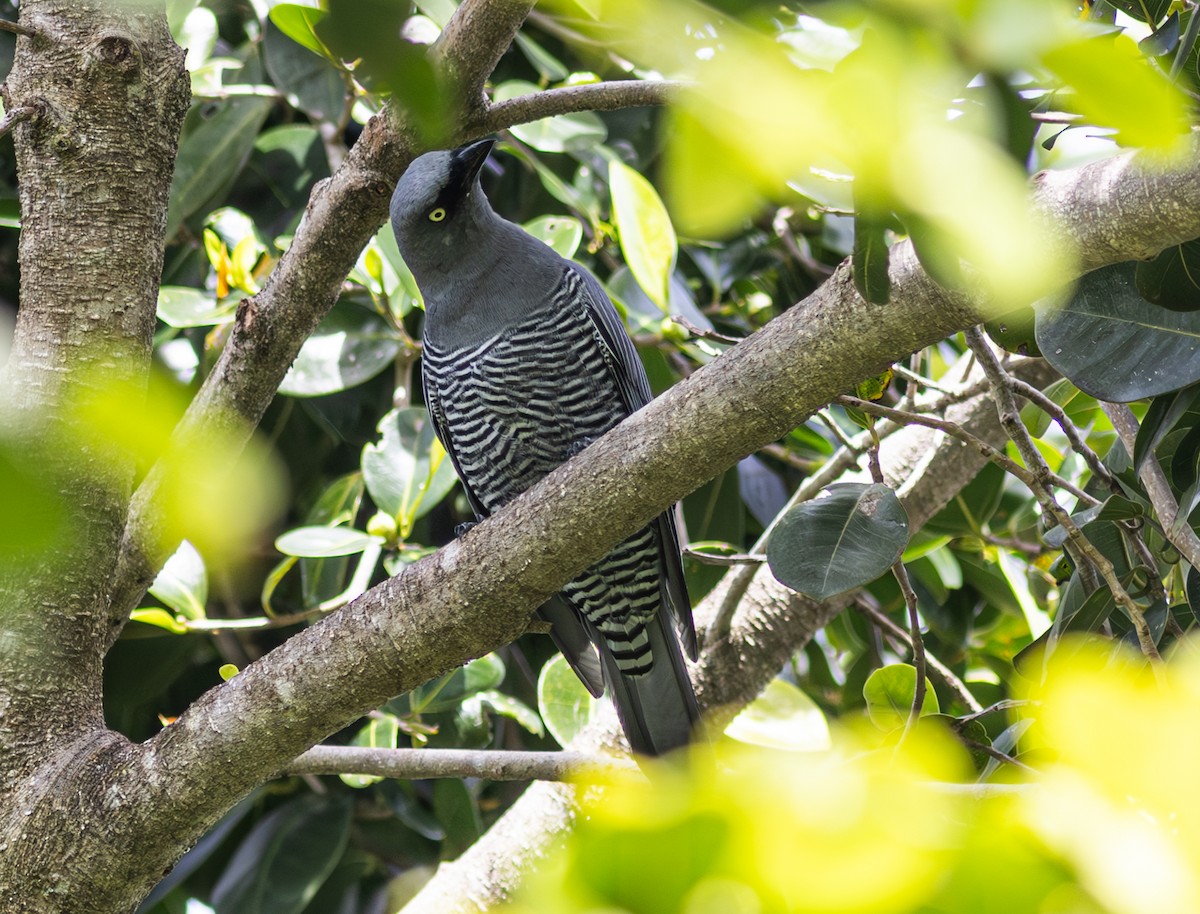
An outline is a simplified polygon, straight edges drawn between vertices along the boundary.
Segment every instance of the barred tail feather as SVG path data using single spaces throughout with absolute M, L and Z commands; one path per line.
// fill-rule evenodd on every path
M 646 627 L 652 664 L 647 673 L 627 675 L 618 668 L 616 659 L 606 645 L 601 646 L 600 655 L 614 704 L 631 747 L 637 753 L 657 756 L 686 745 L 692 738 L 694 729 L 700 719 L 700 712 L 676 633 L 667 613 L 661 609 Z

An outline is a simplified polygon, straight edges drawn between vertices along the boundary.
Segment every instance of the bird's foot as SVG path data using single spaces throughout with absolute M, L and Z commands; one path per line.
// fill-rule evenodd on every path
M 586 437 L 575 441 L 568 447 L 566 457 L 568 460 L 576 456 L 592 443 L 595 439 L 591 437 Z
M 472 521 L 470 522 L 464 522 L 457 525 L 454 529 L 454 533 L 456 537 L 460 537 L 477 525 L 478 521 Z

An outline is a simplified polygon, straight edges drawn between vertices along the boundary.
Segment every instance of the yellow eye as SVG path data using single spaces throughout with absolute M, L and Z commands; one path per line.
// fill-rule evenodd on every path
M 447 213 L 445 209 L 446 208 L 438 207 L 429 212 L 428 217 L 431 222 L 442 222 L 446 217 Z

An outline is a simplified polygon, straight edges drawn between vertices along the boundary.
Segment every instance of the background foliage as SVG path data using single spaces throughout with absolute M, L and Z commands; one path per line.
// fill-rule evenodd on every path
M 731 556 L 765 561 L 786 585 L 821 598 L 858 588 L 853 605 L 819 633 L 715 746 L 732 773 L 707 766 L 656 772 L 655 788 L 615 788 L 532 890 L 536 910 L 723 911 L 1194 911 L 1198 888 L 1192 826 L 1168 835 L 1153 822 L 1194 818 L 1190 795 L 1160 796 L 1156 761 L 1185 757 L 1172 742 L 1194 715 L 1195 664 L 1171 666 L 1160 684 L 1135 655 L 1187 649 L 1200 587 L 1187 561 L 1190 511 L 1200 502 L 1197 243 L 1094 273 L 1033 311 L 1023 304 L 1058 287 L 1066 256 L 1032 227 L 1025 190 L 1028 174 L 1141 146 L 1164 158 L 1180 152 L 1194 113 L 1200 13 L 1184 2 L 965 2 L 640 4 L 584 1 L 539 7 L 494 76 L 494 99 L 613 78 L 686 78 L 690 84 L 675 107 L 563 116 L 504 132 L 483 179 L 496 209 L 597 274 L 622 310 L 658 392 L 808 295 L 848 256 L 863 297 L 886 301 L 888 246 L 907 236 L 939 283 L 983 292 L 996 306 L 990 339 L 1016 357 L 1043 354 L 1067 377 L 1022 411 L 1024 447 L 1010 446 L 1009 460 L 1042 476 L 1034 493 L 1008 468 L 992 464 L 928 525 L 912 531 L 894 494 L 868 472 L 881 429 L 863 406 L 836 405 L 693 494 L 683 505 L 692 545 L 686 568 L 694 601 L 714 587 Z M 110 724 L 135 740 L 152 735 L 200 694 L 305 625 L 450 539 L 470 512 L 428 423 L 418 389 L 421 299 L 386 227 L 362 253 L 337 305 L 306 344 L 262 424 L 263 444 L 229 481 L 210 480 L 221 446 L 178 469 L 169 512 L 185 541 L 107 660 L 106 711 Z M 174 420 L 215 360 L 240 300 L 257 291 L 298 225 L 313 184 L 328 176 L 389 93 L 433 143 L 447 102 L 423 51 L 453 10 L 452 0 L 399 3 L 170 0 L 171 30 L 187 49 L 194 94 L 175 168 L 156 344 L 156 406 L 147 425 L 124 418 L 119 395 L 98 407 L 94 428 L 152 464 Z M 517 798 L 521 785 L 480 781 L 401 782 L 352 776 L 277 780 L 238 806 L 177 868 L 143 910 L 163 914 L 202 902 L 220 913 L 396 911 L 439 861 L 456 857 Z M 547 638 L 531 636 L 389 703 L 332 741 L 361 745 L 552 749 L 569 740 L 592 711 Z M 0 440 L 0 554 L 69 535 L 66 511 Z M 918 354 L 864 397 L 913 412 L 970 347 L 960 336 Z M 0 149 L 0 318 L 17 299 L 15 177 L 10 143 Z M 798 502 L 798 483 L 849 450 L 860 469 L 816 502 Z M 974 799 L 928 781 L 1004 784 L 1024 777 L 1026 763 L 1043 769 L 1043 787 Z M 1162 518 L 1137 472 L 1159 463 L 1180 518 Z M 1131 457 L 1101 401 L 1129 402 L 1141 425 Z M 1156 879 L 1121 864 L 1133 836 L 1152 843 Z M 1038 497 L 1055 491 L 1091 546 L 1084 550 Z M 912 654 L 909 613 L 946 673 L 929 672 Z M 1128 644 L 1109 654 L 1061 637 L 1078 630 Z

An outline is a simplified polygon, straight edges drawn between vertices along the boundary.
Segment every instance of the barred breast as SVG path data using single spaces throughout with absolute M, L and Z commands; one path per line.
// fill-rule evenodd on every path
M 487 513 L 495 511 L 624 419 L 627 413 L 610 365 L 612 355 L 596 331 L 573 274 L 569 274 L 548 307 L 480 344 L 459 348 L 439 348 L 426 340 L 423 357 L 424 382 L 464 481 Z M 654 530 L 647 526 L 563 588 L 563 596 L 604 636 L 622 673 L 636 675 L 650 669 L 649 642 L 644 628 L 661 606 L 659 548 Z

